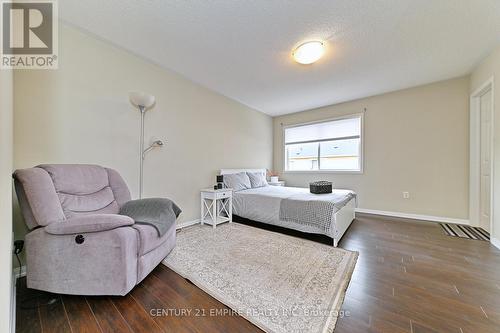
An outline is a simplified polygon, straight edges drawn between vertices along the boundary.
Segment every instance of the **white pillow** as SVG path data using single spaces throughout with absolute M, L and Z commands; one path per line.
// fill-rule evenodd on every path
M 248 176 L 245 172 L 239 172 L 241 173 L 229 174 L 224 174 L 223 176 L 224 185 L 229 188 L 233 189 L 234 191 L 238 191 L 248 189 L 252 187 L 251 184 L 250 180 Z
M 253 188 L 263 187 L 268 186 L 268 185 L 265 174 L 261 172 L 249 173 L 248 171 L 247 174 L 250 180 L 251 186 Z

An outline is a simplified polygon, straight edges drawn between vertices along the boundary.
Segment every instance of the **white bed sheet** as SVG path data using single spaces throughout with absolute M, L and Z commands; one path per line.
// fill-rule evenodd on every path
M 233 197 L 233 214 L 248 219 L 260 222 L 277 225 L 282 225 L 279 220 L 281 199 L 308 200 L 330 201 L 335 203 L 338 212 L 349 200 L 354 199 L 351 195 L 355 193 L 350 190 L 336 189 L 330 194 L 314 194 L 310 193 L 308 188 L 273 186 L 264 186 L 266 187 L 255 188 L 234 192 Z

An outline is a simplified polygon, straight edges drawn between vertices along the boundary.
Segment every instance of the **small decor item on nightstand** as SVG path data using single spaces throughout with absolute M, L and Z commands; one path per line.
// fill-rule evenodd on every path
M 224 179 L 223 175 L 217 175 L 216 177 L 217 189 L 223 189 L 224 187 Z
M 310 192 L 314 194 L 323 194 L 332 193 L 332 182 L 326 181 L 318 181 L 310 183 Z
M 267 170 L 267 173 L 270 179 L 270 183 L 278 183 L 279 181 L 279 174 L 277 172 L 273 171 Z

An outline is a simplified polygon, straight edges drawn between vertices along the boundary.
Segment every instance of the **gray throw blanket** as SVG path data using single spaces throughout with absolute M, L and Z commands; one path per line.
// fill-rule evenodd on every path
M 334 237 L 334 230 L 332 230 L 332 219 L 334 214 L 349 202 L 352 198 L 357 196 L 352 192 L 347 194 L 343 193 L 339 194 L 335 193 L 329 194 L 312 194 L 308 193 L 301 195 L 297 195 L 281 200 L 280 205 L 280 211 L 279 215 L 280 221 L 291 223 L 305 227 L 308 231 L 324 234 Z
M 136 223 L 143 224 L 147 224 L 155 227 L 160 237 L 164 235 L 171 226 L 175 223 L 177 218 L 182 211 L 173 201 L 163 198 L 145 198 L 147 199 L 130 200 L 121 207 L 119 214 L 131 217 Z

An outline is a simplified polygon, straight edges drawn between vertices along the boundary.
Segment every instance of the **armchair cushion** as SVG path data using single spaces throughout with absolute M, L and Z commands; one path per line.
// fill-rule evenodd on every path
M 82 233 L 87 233 L 98 232 L 115 229 L 121 227 L 134 225 L 134 220 L 127 216 L 112 214 L 92 214 L 90 215 L 83 215 L 71 218 L 64 221 L 50 224 L 45 229 L 47 233 L 55 235 L 64 235 Z
M 43 164 L 36 167 L 43 169 L 49 174 L 58 193 L 69 193 L 75 195 L 86 195 L 94 193 L 101 190 L 109 185 L 109 177 L 106 169 L 100 166 L 96 165 Z
M 162 237 L 172 225 L 176 223 L 176 219 L 182 211 L 173 201 L 163 198 L 145 198 L 147 199 L 132 200 L 124 204 L 120 210 L 120 214 L 128 216 L 132 218 L 137 223 L 147 224 L 153 226 L 157 231 L 159 237 Z
M 49 174 L 44 170 L 40 168 L 31 168 L 27 169 L 15 170 L 14 175 L 16 190 L 18 192 L 20 204 L 26 223 L 30 230 L 40 226 L 44 226 L 59 221 L 64 220 L 65 218 L 55 187 Z

